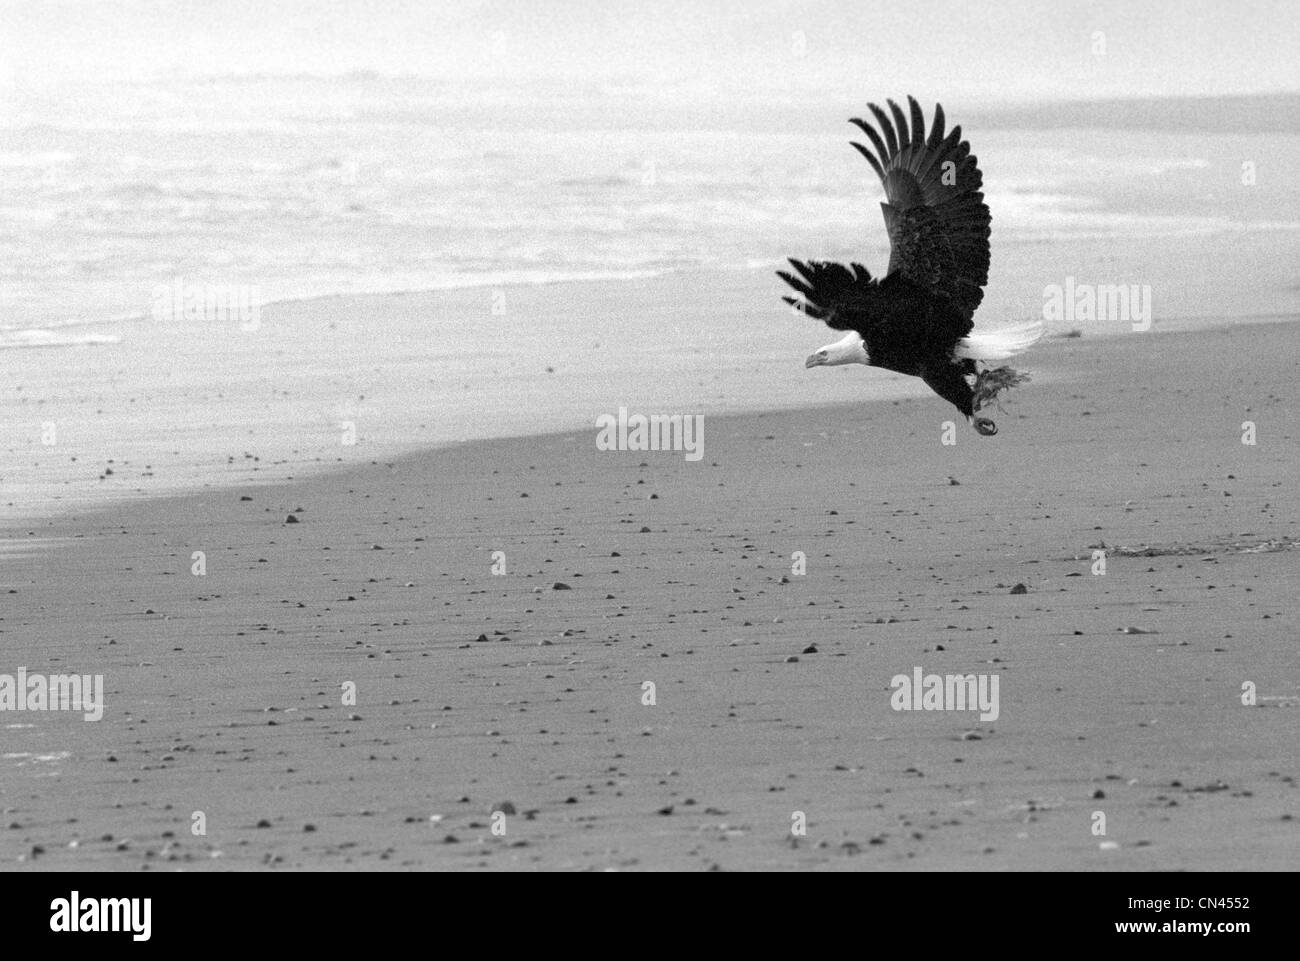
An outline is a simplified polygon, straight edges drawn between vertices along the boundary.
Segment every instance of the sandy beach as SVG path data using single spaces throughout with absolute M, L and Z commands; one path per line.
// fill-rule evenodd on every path
M 1300 709 L 1293 593 L 1300 578 L 1294 325 L 1263 324 L 1213 330 L 1044 341 L 1025 361 L 1036 381 L 1014 392 L 993 439 L 957 424 L 956 444 L 941 443 L 952 410 L 930 395 L 705 419 L 702 460 L 678 452 L 598 451 L 595 430 L 473 442 L 356 462 L 296 479 L 135 500 L 8 526 L 17 553 L 0 569 L 2 672 L 103 674 L 106 710 L 97 723 L 63 711 L 4 715 L 0 862 L 6 869 L 873 870 L 1282 870 L 1300 861 L 1296 750 Z M 922 671 L 998 676 L 1000 716 L 892 710 L 890 679 Z

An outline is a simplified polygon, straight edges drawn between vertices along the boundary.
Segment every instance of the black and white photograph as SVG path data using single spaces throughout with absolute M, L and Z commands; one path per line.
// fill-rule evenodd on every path
M 112 876 L 350 873 L 1274 873 L 1300 868 L 1300 484 L 1300 167 L 1300 5 L 1278 0 L 910 0 L 448 0 L 0 0 L 0 874 L 97 876 L 23 923 L 55 933 L 150 937 L 140 904 L 112 911 Z M 1175 922 L 1235 945 L 1251 925 L 1230 884 L 1140 885 L 1097 925 Z

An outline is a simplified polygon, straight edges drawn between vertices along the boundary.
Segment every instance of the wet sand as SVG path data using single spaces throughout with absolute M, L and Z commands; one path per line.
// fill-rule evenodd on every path
M 1294 365 L 1300 329 L 1284 325 L 1045 342 L 1025 363 L 1040 379 L 1014 392 L 995 439 L 958 424 L 954 446 L 941 443 L 950 407 L 924 396 L 821 409 L 706 418 L 703 459 L 690 463 L 678 452 L 597 451 L 594 431 L 469 443 L 285 483 L 153 499 L 26 523 L 6 536 L 54 542 L 0 568 L 0 672 L 104 674 L 107 705 L 99 723 L 68 713 L 2 713 L 0 864 L 7 869 L 823 869 L 1278 870 L 1300 862 L 1296 752 L 1300 707 L 1294 592 L 1300 577 Z M 1000 716 L 891 710 L 891 677 L 924 672 L 998 675 Z M 1243 420 L 1256 423 L 1257 443 L 1242 444 Z M 1108 551 L 1104 576 L 1091 572 L 1101 545 Z M 1242 705 L 1243 683 L 1256 685 L 1256 706 Z M 806 837 L 792 836 L 797 811 L 806 815 Z

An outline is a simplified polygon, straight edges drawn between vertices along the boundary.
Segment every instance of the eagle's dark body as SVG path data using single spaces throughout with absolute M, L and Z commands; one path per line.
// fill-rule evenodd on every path
M 974 422 L 983 434 L 997 431 L 992 422 L 974 417 L 981 401 L 991 395 L 976 388 L 978 371 L 973 359 L 953 355 L 959 344 L 973 330 L 973 314 L 983 298 L 990 260 L 990 213 L 982 198 L 982 175 L 958 126 L 945 136 L 943 109 L 938 104 L 928 134 L 920 106 L 909 96 L 910 120 L 894 101 L 887 101 L 892 117 L 874 104 L 869 105 L 880 131 L 860 119 L 852 120 L 872 145 L 852 144 L 867 160 L 884 184 L 886 200 L 881 206 L 892 249 L 885 279 L 873 278 L 863 265 L 791 260 L 794 272 L 778 272 L 800 295 L 783 299 L 834 329 L 859 333 L 871 365 L 919 377 Z
M 792 262 L 800 278 L 785 276 L 796 289 L 807 287 L 806 299 L 799 309 L 839 330 L 853 330 L 862 335 L 871 365 L 922 378 L 938 394 L 955 405 L 965 416 L 973 417 L 972 390 L 965 377 L 978 373 L 973 360 L 955 360 L 952 354 L 959 341 L 973 330 L 973 320 L 962 315 L 948 299 L 933 294 L 894 272 L 881 281 L 871 279 L 858 263 L 846 268 L 838 264 Z

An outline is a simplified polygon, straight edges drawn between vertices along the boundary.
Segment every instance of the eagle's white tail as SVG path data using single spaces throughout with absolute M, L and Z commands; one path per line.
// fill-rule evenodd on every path
M 972 333 L 959 341 L 953 353 L 955 357 L 986 361 L 993 361 L 1007 359 L 1026 350 L 1042 336 L 1044 328 L 1041 321 L 1036 320 L 1013 325 L 999 330 L 982 333 Z

